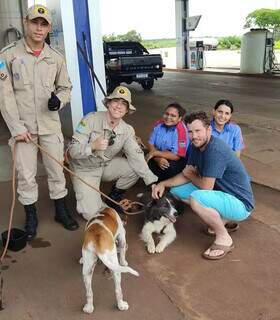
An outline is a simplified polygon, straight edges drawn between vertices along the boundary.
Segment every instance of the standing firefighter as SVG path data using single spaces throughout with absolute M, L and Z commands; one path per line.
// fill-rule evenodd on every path
M 16 165 L 18 173 L 18 188 L 19 200 L 24 206 L 26 217 L 26 223 L 25 228 L 29 239 L 35 238 L 38 222 L 35 204 L 38 198 L 38 186 L 35 179 L 37 171 L 37 157 L 38 149 L 30 140 L 32 139 L 43 147 L 53 156 L 63 162 L 63 139 L 58 110 L 70 100 L 71 86 L 64 59 L 58 52 L 45 43 L 45 39 L 51 28 L 51 18 L 49 10 L 41 5 L 36 5 L 29 8 L 24 24 L 25 24 L 26 37 L 2 49 L 0 56 L 0 97 L 1 113 L 12 135 L 9 143 L 11 146 L 17 141 Z M 63 169 L 46 155 L 42 153 L 42 158 L 47 173 L 50 198 L 55 200 L 55 220 L 60 223 L 68 230 L 74 230 L 78 228 L 78 224 L 69 214 L 65 204 L 65 197 L 67 193 Z

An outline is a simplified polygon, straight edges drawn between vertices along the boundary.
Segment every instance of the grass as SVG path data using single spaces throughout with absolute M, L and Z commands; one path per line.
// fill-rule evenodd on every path
M 149 40 L 142 40 L 141 42 L 147 49 L 151 49 L 164 48 L 176 47 L 176 39 L 153 39 Z M 275 42 L 275 49 L 280 49 L 280 40 L 276 41 Z M 229 48 L 224 48 L 219 46 L 219 49 L 227 49 Z
M 149 40 L 142 40 L 141 42 L 145 48 L 146 47 L 148 49 L 167 48 L 172 47 L 176 47 L 176 39 L 153 39 Z

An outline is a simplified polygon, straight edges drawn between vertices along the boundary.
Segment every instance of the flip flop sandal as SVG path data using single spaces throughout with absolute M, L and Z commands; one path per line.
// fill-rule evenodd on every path
M 233 244 L 229 246 L 221 245 L 213 243 L 209 248 L 210 250 L 209 254 L 203 253 L 202 252 L 202 256 L 206 259 L 211 260 L 219 260 L 223 258 L 229 253 L 233 251 L 234 247 L 234 245 Z M 223 253 L 217 256 L 212 256 L 210 252 L 215 250 L 219 250 L 223 251 Z
M 230 222 L 225 224 L 225 228 L 226 228 L 228 233 L 231 233 L 237 231 L 239 228 L 239 224 L 234 222 Z M 206 235 L 211 236 L 215 236 L 215 232 L 209 228 L 208 227 L 204 229 L 203 230 L 203 231 Z

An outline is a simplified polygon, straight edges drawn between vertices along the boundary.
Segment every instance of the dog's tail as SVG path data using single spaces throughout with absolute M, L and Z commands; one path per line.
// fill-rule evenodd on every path
M 116 264 L 115 262 L 111 261 L 109 257 L 105 255 L 98 255 L 98 257 L 108 268 L 114 272 L 126 273 L 130 273 L 136 276 L 139 276 L 139 273 L 135 270 L 128 266 L 122 266 L 118 264 L 120 263 Z

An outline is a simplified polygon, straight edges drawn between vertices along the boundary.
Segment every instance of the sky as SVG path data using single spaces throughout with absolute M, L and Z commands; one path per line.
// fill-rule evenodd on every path
M 175 27 L 175 0 L 100 0 L 101 17 L 102 27 L 102 34 L 123 34 L 130 30 L 135 30 L 140 33 L 143 39 L 176 38 Z M 246 16 L 251 12 L 257 9 L 263 8 L 280 9 L 280 0 L 189 0 L 190 16 L 197 15 L 202 15 L 201 19 L 196 30 L 190 33 L 191 37 L 217 36 L 216 37 L 235 35 L 242 35 L 247 31 L 243 28 Z

